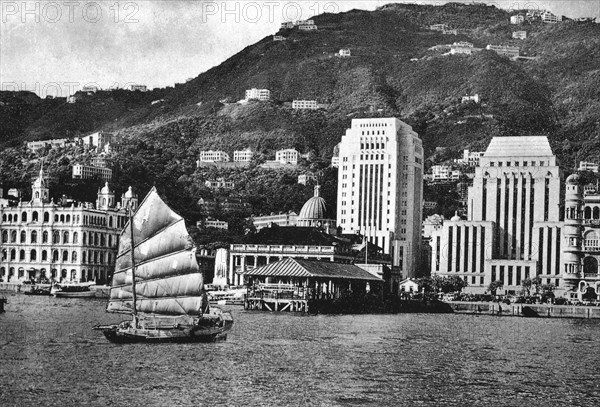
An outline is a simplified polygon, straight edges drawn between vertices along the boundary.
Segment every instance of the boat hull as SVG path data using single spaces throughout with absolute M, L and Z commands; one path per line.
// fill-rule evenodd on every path
M 53 294 L 55 297 L 70 298 L 91 298 L 96 297 L 96 292 L 92 291 L 70 292 L 58 291 Z
M 118 325 L 100 326 L 93 327 L 93 329 L 102 331 L 105 337 L 110 341 L 114 343 L 182 343 L 213 342 L 226 339 L 227 333 L 231 328 L 233 324 L 233 320 L 229 313 L 222 313 L 216 318 L 212 316 L 209 318 L 200 318 L 198 324 L 192 325 L 178 324 L 174 326 L 164 327 L 159 326 L 152 328 L 135 328 L 127 321 Z

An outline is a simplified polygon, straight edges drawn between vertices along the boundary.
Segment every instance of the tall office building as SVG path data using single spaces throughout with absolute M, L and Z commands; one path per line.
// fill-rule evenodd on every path
M 545 283 L 560 285 L 561 241 L 561 230 L 563 225 L 559 218 L 560 172 L 546 137 L 494 137 L 476 169 L 473 186 L 469 188 L 468 209 L 468 221 L 454 217 L 432 236 L 432 274 L 448 276 L 455 275 L 462 277 L 469 283 L 471 291 L 483 293 L 491 281 L 503 281 L 505 292 L 520 291 L 523 279 L 540 275 Z
M 416 276 L 419 266 L 422 217 L 423 150 L 421 140 L 409 125 L 395 118 L 370 118 L 368 119 L 353 119 L 351 127 L 342 138 L 339 148 L 338 201 L 337 212 L 338 225 L 342 227 L 344 233 L 360 233 L 365 235 L 369 241 L 383 248 L 385 254 L 391 254 L 394 266 L 401 271 L 404 277 Z

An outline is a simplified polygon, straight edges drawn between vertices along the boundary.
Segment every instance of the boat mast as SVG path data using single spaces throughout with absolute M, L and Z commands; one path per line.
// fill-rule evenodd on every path
M 138 318 L 137 320 L 136 300 L 136 295 L 135 272 L 134 244 L 133 238 L 134 234 L 133 223 L 133 214 L 131 200 L 128 204 L 129 210 L 130 237 L 130 241 L 131 249 L 130 248 L 131 255 L 131 262 L 132 284 L 133 308 L 132 307 L 133 314 L 133 318 L 134 328 L 138 328 L 137 327 Z

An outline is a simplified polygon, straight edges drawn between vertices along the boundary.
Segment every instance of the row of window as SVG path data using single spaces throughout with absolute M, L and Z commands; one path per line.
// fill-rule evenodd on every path
M 88 244 L 88 235 L 89 237 L 89 245 L 92 246 L 113 247 L 117 246 L 117 238 L 113 238 L 111 234 L 95 232 L 82 232 L 82 242 L 84 246 Z M 26 231 L 21 231 L 19 235 L 16 230 L 9 231 L 3 230 L 1 239 L 2 243 L 17 243 L 17 236 L 20 243 L 30 243 L 34 244 L 38 243 L 38 232 L 34 230 L 30 232 L 29 242 L 27 240 L 27 235 Z M 67 231 L 62 232 L 54 231 L 52 235 L 52 244 L 79 244 L 79 236 L 78 232 L 74 232 L 71 239 L 71 234 Z M 49 243 L 49 231 L 44 231 L 41 235 L 41 243 Z
M 107 217 L 103 216 L 97 216 L 83 215 L 83 225 L 98 225 L 112 227 L 114 222 L 112 216 Z M 20 218 L 18 213 L 4 213 L 2 216 L 2 222 L 15 223 L 19 222 L 26 223 L 28 222 L 28 212 L 22 211 Z M 54 222 L 80 224 L 81 220 L 81 215 L 60 214 L 62 215 L 54 214 Z M 123 216 L 118 216 L 116 228 L 121 228 L 126 224 L 127 218 Z M 35 210 L 31 215 L 31 222 L 39 222 L 39 213 Z M 50 222 L 50 216 L 49 212 L 44 212 L 43 217 L 43 223 L 47 223 Z
M 103 264 L 111 264 L 113 257 L 111 253 L 105 253 L 98 251 L 90 251 L 82 251 L 82 263 Z M 65 262 L 78 263 L 78 255 L 76 251 L 70 252 L 64 249 L 61 253 L 59 250 L 52 250 L 51 255 L 52 255 L 51 262 L 58 262 L 60 261 Z M 18 251 L 18 260 L 17 257 L 17 250 L 15 249 L 3 249 L 2 252 L 2 261 L 26 261 L 26 251 L 22 249 Z M 38 262 L 38 255 L 37 250 L 33 249 L 29 251 L 29 262 Z M 49 253 L 46 249 L 41 251 L 40 261 L 49 261 Z
M 538 161 L 540 162 L 532 161 L 523 161 L 521 165 L 525 167 L 530 166 L 544 166 L 546 165 L 545 161 Z M 507 167 L 513 166 L 517 167 L 521 166 L 519 161 L 507 161 L 505 163 Z M 497 162 L 490 162 L 489 166 L 495 166 L 502 167 L 504 163 L 503 161 L 499 161 Z

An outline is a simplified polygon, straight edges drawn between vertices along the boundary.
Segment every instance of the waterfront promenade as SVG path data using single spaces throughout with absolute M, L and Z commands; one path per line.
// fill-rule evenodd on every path
M 566 305 L 540 304 L 509 304 L 494 302 L 475 302 L 447 301 L 454 313 L 484 315 L 512 316 L 529 317 L 566 318 L 600 319 L 600 307 L 588 306 Z

